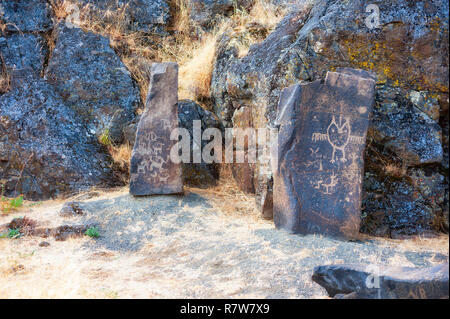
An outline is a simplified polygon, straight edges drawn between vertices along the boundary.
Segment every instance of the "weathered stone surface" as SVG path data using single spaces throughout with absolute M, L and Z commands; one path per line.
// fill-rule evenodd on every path
M 68 28 L 61 23 L 56 29 L 56 43 L 46 73 L 46 79 L 52 83 L 65 102 L 84 118 L 92 132 L 98 136 L 108 134 L 111 141 L 115 143 L 120 143 L 123 137 L 123 128 L 135 117 L 134 112 L 140 101 L 139 92 L 127 69 L 109 45 L 108 39 L 96 34 L 85 32 L 77 28 Z
M 217 18 L 221 16 L 227 16 L 233 13 L 235 8 L 241 9 L 248 8 L 251 4 L 251 0 L 190 0 L 188 4 L 189 6 L 190 19 L 195 22 L 204 27 L 208 28 L 214 26 L 215 23 L 217 23 Z
M 27 33 L 15 33 L 4 37 L 0 37 L 0 52 L 2 55 L 7 68 L 10 72 L 13 70 L 19 70 L 28 69 L 38 73 L 42 72 L 43 67 L 48 51 L 47 45 L 43 38 L 39 35 Z
M 244 163 L 238 163 L 236 159 L 231 165 L 231 170 L 234 178 L 239 188 L 243 191 L 247 193 L 255 193 L 255 184 L 254 177 L 255 163 L 249 163 L 249 159 L 248 152 L 249 143 L 248 139 L 252 137 L 248 136 L 244 140 L 243 145 L 235 145 L 235 154 L 234 155 L 237 160 L 237 153 L 242 152 L 244 156 Z M 249 108 L 244 106 L 235 111 L 232 119 L 233 127 L 239 129 L 244 129 L 253 128 L 252 117 L 252 110 Z
M 437 122 L 423 112 L 418 110 L 414 105 L 406 100 L 401 101 L 401 97 L 390 99 L 386 97 L 387 93 L 383 92 L 383 88 L 380 88 L 376 94 L 383 97 L 374 109 L 374 113 L 371 130 L 371 136 L 376 143 L 380 144 L 404 160 L 407 166 L 413 166 L 417 165 L 442 162 L 443 157 L 443 150 L 441 142 L 441 129 Z M 396 95 L 399 92 L 394 91 Z
M 52 26 L 51 13 L 51 9 L 46 0 L 0 0 L 0 22 L 3 22 L 6 26 L 6 30 L 15 32 L 16 31 L 26 32 L 31 31 L 48 31 Z
M 78 202 L 68 202 L 64 204 L 59 213 L 60 216 L 65 217 L 70 217 L 79 216 L 84 214 L 83 210 L 80 206 L 80 203 Z
M 151 76 L 145 111 L 142 115 L 138 125 L 130 166 L 130 194 L 135 195 L 170 194 L 183 192 L 182 173 L 182 166 L 171 161 L 170 152 L 176 141 L 170 139 L 172 130 L 178 127 L 178 65 L 174 63 L 154 63 L 151 68 Z
M 85 125 L 75 112 L 64 103 L 53 87 L 37 76 L 30 72 L 26 72 L 22 77 L 13 78 L 12 90 L 0 96 L 0 179 L 3 186 L 5 196 L 16 196 L 22 193 L 26 199 L 37 200 L 46 199 L 60 195 L 87 189 L 92 186 L 113 186 L 116 182 L 111 170 L 111 158 L 104 153 L 94 136 L 90 135 Z
M 220 129 L 220 125 L 214 114 L 202 108 L 201 106 L 194 102 L 189 100 L 182 100 L 178 102 L 178 107 L 179 127 L 187 129 L 189 131 L 191 138 L 191 159 L 193 159 L 194 144 L 195 142 L 193 136 L 193 121 L 201 121 L 201 135 L 208 128 L 213 128 Z M 216 185 L 219 175 L 219 164 L 215 163 L 207 164 L 202 157 L 201 163 L 183 163 L 183 181 L 184 185 L 206 188 L 206 187 Z M 211 140 L 202 140 L 201 143 L 202 150 Z
M 410 165 L 437 165 L 448 181 L 448 66 L 448 2 L 440 0 L 411 2 L 406 0 L 377 2 L 380 13 L 380 24 L 378 28 L 369 29 L 365 20 L 370 15 L 365 8 L 374 2 L 367 0 L 338 1 L 334 0 L 320 0 L 311 2 L 312 6 L 301 6 L 305 2 L 298 1 L 292 12 L 282 20 L 274 31 L 263 41 L 252 46 L 246 56 L 238 58 L 238 38 L 226 32 L 219 40 L 211 87 L 215 111 L 225 127 L 232 127 L 231 120 L 236 110 L 244 106 L 252 109 L 253 125 L 257 127 L 274 126 L 278 102 L 282 89 L 296 83 L 322 79 L 326 72 L 341 67 L 358 68 L 375 72 L 378 78 L 376 104 L 372 128 L 376 128 L 378 119 L 391 127 L 390 137 L 382 140 L 376 147 L 378 152 L 383 152 L 381 162 L 405 161 Z M 262 178 L 257 164 L 254 171 L 255 189 L 259 207 L 263 207 L 261 200 L 270 185 L 265 185 L 271 178 Z M 394 108 L 390 113 L 378 116 L 377 111 L 389 103 Z M 380 174 L 384 182 L 394 183 L 398 178 L 393 175 Z M 366 172 L 377 177 L 381 172 L 368 165 Z M 409 126 L 397 122 L 391 115 L 406 119 Z M 439 209 L 431 211 L 436 216 L 449 205 L 443 203 Z M 438 122 L 442 129 L 442 143 L 439 139 L 439 130 L 431 121 Z M 440 117 L 437 121 L 437 110 L 436 99 L 440 108 Z M 369 134 L 370 147 L 377 144 Z M 377 155 L 367 147 L 366 155 Z M 418 138 L 419 132 L 423 132 L 426 139 Z M 439 144 L 443 146 L 443 157 L 439 155 L 440 151 Z M 423 216 L 429 214 L 423 210 L 417 210 Z M 391 190 L 381 187 L 380 191 L 386 193 Z M 386 206 L 390 212 L 395 206 Z M 430 120 L 422 120 L 427 115 Z M 424 209 L 432 207 L 425 204 Z M 384 147 L 388 141 L 392 144 Z M 414 107 L 413 114 L 409 114 Z
M 368 73 L 353 74 L 347 70 L 342 70 L 346 73 L 328 72 L 323 85 L 319 80 L 310 84 L 293 86 L 285 90 L 281 98 L 276 121 L 280 126 L 278 141 L 278 151 L 274 150 L 272 163 L 276 168 L 274 175 L 273 215 L 276 227 L 304 234 L 318 233 L 344 237 L 354 237 L 359 233 L 361 198 L 361 189 L 363 162 L 363 154 L 367 130 L 374 100 L 375 82 Z
M 449 298 L 449 265 L 447 263 L 436 266 L 427 268 L 418 268 L 353 264 L 332 265 L 315 267 L 312 277 L 313 281 L 324 287 L 329 295 L 336 298 L 383 299 L 438 299 Z
M 411 93 L 401 88 L 394 88 L 384 84 L 378 84 L 373 113 L 372 123 L 368 133 L 368 146 L 366 150 L 366 158 L 363 199 L 363 215 L 361 231 L 374 235 L 393 237 L 425 233 L 433 230 L 446 231 L 445 220 L 445 212 L 448 205 L 448 173 L 445 168 L 446 157 L 444 138 L 441 144 L 440 136 L 444 137 L 449 134 L 444 132 L 445 126 L 441 126 L 419 109 L 417 101 L 411 100 Z M 428 96 L 428 100 L 432 102 L 432 97 Z M 444 123 L 441 118 L 440 124 Z M 443 159 L 442 163 L 438 162 Z
M 112 24 L 117 23 L 117 17 L 108 13 L 115 12 L 123 18 L 126 19 L 120 23 L 126 23 L 130 31 L 157 32 L 161 32 L 169 22 L 170 16 L 170 9 L 167 1 L 163 0 L 126 0 L 122 1 L 112 0 L 69 0 L 68 2 L 76 6 L 81 9 L 87 9 L 89 13 L 99 21 L 105 24 Z

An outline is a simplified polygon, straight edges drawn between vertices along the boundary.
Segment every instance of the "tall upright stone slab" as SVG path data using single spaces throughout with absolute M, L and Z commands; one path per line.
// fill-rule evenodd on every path
M 274 193 L 273 198 L 274 220 L 276 227 L 303 234 L 317 233 L 340 237 L 353 238 L 358 234 L 360 222 L 361 190 L 363 167 L 363 156 L 367 130 L 374 100 L 375 79 L 369 73 L 359 70 L 341 69 L 337 72 L 328 72 L 324 81 L 317 81 L 304 85 L 295 85 L 285 89 L 280 98 L 276 122 L 279 126 L 278 145 L 272 149 L 272 161 L 274 176 Z
M 171 140 L 170 137 L 172 130 L 178 127 L 178 65 L 174 63 L 154 63 L 151 68 L 151 76 L 149 89 L 146 100 L 146 106 L 138 125 L 130 166 L 130 193 L 135 196 L 159 194 L 171 194 L 183 192 L 182 173 L 182 166 L 171 161 L 170 156 L 170 150 L 177 141 Z

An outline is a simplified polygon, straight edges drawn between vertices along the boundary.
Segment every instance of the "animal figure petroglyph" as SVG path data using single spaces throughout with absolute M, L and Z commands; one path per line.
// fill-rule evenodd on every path
M 359 144 L 364 144 L 364 137 L 355 136 L 351 135 L 351 130 L 350 119 L 346 117 L 339 116 L 339 121 L 336 120 L 336 116 L 333 115 L 331 122 L 327 128 L 326 133 L 320 133 L 316 132 L 312 134 L 312 142 L 323 141 L 328 141 L 333 149 L 331 158 L 330 162 L 334 164 L 337 160 L 336 151 L 340 151 L 342 155 L 341 159 L 342 163 L 347 161 L 345 149 L 348 143 Z
M 323 193 L 328 195 L 333 193 L 331 191 L 330 193 L 330 188 L 334 188 L 338 183 L 338 179 L 336 175 L 334 173 L 330 176 L 330 180 L 329 183 L 325 184 L 323 180 L 319 180 L 314 183 L 313 185 L 315 189 L 317 189 Z M 322 187 L 326 189 L 322 191 Z

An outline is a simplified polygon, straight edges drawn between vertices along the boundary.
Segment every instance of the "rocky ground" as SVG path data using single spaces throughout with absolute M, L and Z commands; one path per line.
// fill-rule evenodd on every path
M 389 240 L 364 236 L 358 241 L 341 241 L 319 236 L 299 236 L 276 230 L 271 221 L 265 220 L 255 214 L 244 214 L 225 212 L 214 194 L 200 189 L 188 189 L 185 196 L 158 196 L 135 198 L 129 195 L 127 188 L 103 193 L 94 191 L 91 195 L 75 198 L 85 214 L 75 217 L 61 217 L 59 213 L 64 201 L 47 201 L 32 205 L 26 203 L 23 210 L 0 218 L 0 226 L 9 223 L 12 217 L 23 216 L 39 221 L 37 227 L 53 227 L 63 225 L 97 225 L 101 237 L 94 239 L 86 236 L 59 241 L 50 237 L 28 236 L 17 239 L 0 239 L 0 297 L 70 297 L 113 298 L 141 297 L 146 298 L 326 298 L 326 291 L 310 279 L 315 266 L 334 263 L 357 263 L 422 267 L 448 262 L 448 236 L 402 240 Z M 45 247 L 39 246 L 44 241 L 50 244 Z

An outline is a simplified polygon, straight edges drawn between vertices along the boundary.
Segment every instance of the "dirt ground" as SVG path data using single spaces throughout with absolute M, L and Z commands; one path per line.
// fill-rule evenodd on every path
M 311 280 L 312 271 L 315 266 L 333 263 L 361 263 L 420 267 L 429 266 L 448 261 L 448 236 L 444 235 L 437 238 L 417 238 L 406 240 L 392 240 L 363 237 L 357 241 L 340 241 L 321 236 L 299 236 L 275 229 L 272 221 L 261 219 L 257 213 L 235 213 L 221 210 L 221 199 L 215 198 L 215 194 L 189 188 L 184 196 L 157 196 L 133 198 L 125 188 L 108 192 L 103 192 L 92 198 L 79 198 L 84 215 L 76 217 L 60 217 L 59 212 L 65 200 L 48 201 L 32 205 L 28 203 L 19 211 L 0 217 L 0 225 L 6 225 L 13 217 L 25 216 L 37 221 L 40 227 L 87 224 L 97 225 L 101 237 L 94 239 L 86 236 L 59 241 L 49 237 L 27 236 L 17 239 L 0 238 L 0 298 L 326 298 L 325 290 Z M 51 244 L 46 247 L 38 246 L 43 240 Z

